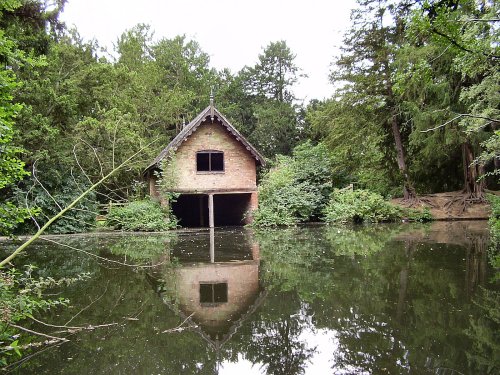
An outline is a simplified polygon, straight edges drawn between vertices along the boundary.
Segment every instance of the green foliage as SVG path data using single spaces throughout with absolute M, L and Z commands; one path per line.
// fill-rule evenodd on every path
M 162 208 L 159 203 L 149 199 L 147 200 L 128 202 L 125 206 L 113 206 L 108 213 L 107 220 L 108 225 L 120 230 L 131 231 L 163 231 L 177 227 L 177 220 L 171 216 L 170 212 Z
M 309 106 L 307 113 L 307 119 L 311 125 L 312 131 L 326 146 L 332 159 L 333 172 L 342 178 L 338 186 L 344 186 L 350 183 L 354 183 L 359 187 L 373 191 L 383 195 L 400 195 L 399 181 L 393 163 L 388 156 L 385 141 L 386 137 L 382 129 L 376 126 L 377 122 L 385 120 L 376 117 L 382 116 L 377 111 L 378 106 L 375 99 L 365 97 L 361 105 L 357 94 L 344 93 L 330 100 L 315 103 Z
M 499 31 L 495 24 L 498 18 L 499 6 L 495 1 L 478 2 L 471 0 L 452 2 L 428 1 L 415 4 L 407 18 L 405 37 L 396 58 L 399 68 L 396 74 L 395 92 L 402 102 L 402 110 L 412 118 L 413 127 L 409 142 L 414 153 L 413 174 L 423 182 L 419 186 L 435 191 L 456 189 L 463 186 L 463 162 L 467 168 L 469 180 L 477 180 L 477 174 L 484 174 L 483 167 L 492 157 L 491 153 L 495 142 L 484 141 L 492 136 L 492 131 L 496 128 L 487 126 L 500 116 L 499 105 L 500 69 L 498 63 L 499 49 L 498 45 Z M 467 160 L 461 161 L 462 146 L 468 144 L 477 161 Z M 440 124 L 447 124 L 433 131 L 423 132 Z M 490 148 L 479 158 L 483 148 L 489 144 Z M 482 190 L 477 182 L 475 190 Z
M 320 198 L 311 191 L 311 185 L 305 181 L 300 183 L 296 180 L 295 171 L 293 164 L 293 158 L 282 156 L 277 158 L 277 165 L 267 173 L 264 177 L 259 188 L 259 208 L 254 213 L 254 218 L 253 225 L 259 227 L 277 226 L 286 225 L 293 225 L 299 222 L 307 220 L 313 213 Z
M 112 254 L 123 256 L 127 259 L 131 259 L 135 261 L 151 261 L 157 258 L 161 255 L 169 252 L 175 244 L 177 240 L 177 237 L 175 233 L 170 233 L 167 235 L 142 237 L 143 236 L 128 237 L 128 236 L 113 242 L 109 248 Z
M 332 193 L 329 204 L 324 211 L 325 217 L 325 221 L 330 223 L 335 222 L 345 223 L 350 222 L 385 222 L 397 220 L 401 218 L 401 210 L 397 207 L 385 201 L 381 195 L 365 190 L 357 190 L 346 189 L 342 190 L 336 190 Z
M 472 349 L 467 353 L 467 358 L 470 364 L 485 374 L 497 374 L 500 370 L 500 359 L 498 355 L 500 348 L 500 292 L 493 290 L 482 289 L 475 303 L 479 308 L 480 313 L 470 317 L 470 326 L 466 331 L 467 336 L 473 342 Z
M 178 197 L 172 192 L 177 188 L 179 179 L 178 172 L 178 168 L 177 159 L 174 152 L 170 151 L 161 162 L 161 171 L 157 173 L 157 186 L 160 193 L 163 196 L 168 199 L 175 199 Z
M 375 223 L 382 222 L 390 222 L 403 220 L 408 221 L 416 221 L 423 222 L 432 220 L 432 216 L 428 209 L 420 210 L 399 207 L 388 202 L 379 194 L 367 190 L 337 189 L 331 194 L 330 201 L 323 211 L 325 221 L 329 223 L 345 223 L 352 222 L 356 223 L 365 222 Z
M 500 156 L 500 130 L 496 130 L 488 139 L 481 144 L 483 151 L 479 157 L 475 161 L 475 163 L 479 163 L 484 165 L 491 161 L 495 162 Z M 496 176 L 500 175 L 500 169 L 496 168 L 494 170 L 486 173 L 487 176 Z
M 254 129 L 249 138 L 252 143 L 256 145 L 261 152 L 268 157 L 272 157 L 278 154 L 286 155 L 290 155 L 293 148 L 297 143 L 298 139 L 297 114 L 293 106 L 288 103 L 271 101 L 270 100 L 260 104 L 254 104 L 254 110 L 255 124 Z
M 487 197 L 491 205 L 492 212 L 489 221 L 491 243 L 488 252 L 489 259 L 490 263 L 495 269 L 495 274 L 494 279 L 498 281 L 500 278 L 500 196 L 489 194 Z
M 7 202 L 3 203 L 0 203 L 0 235 L 11 235 L 16 229 L 21 224 L 31 217 L 37 216 L 41 212 L 37 209 L 23 209 L 11 202 Z
M 331 159 L 324 145 L 320 144 L 313 146 L 309 141 L 293 149 L 293 157 L 279 156 L 276 161 L 276 165 L 263 177 L 259 190 L 259 208 L 254 214 L 254 220 L 253 225 L 258 227 L 281 226 L 286 226 L 308 221 L 319 216 L 333 188 L 333 180 L 331 172 Z
M 258 56 L 258 62 L 252 67 L 247 66 L 241 70 L 235 79 L 224 79 L 231 86 L 221 91 L 226 95 L 225 100 L 230 103 L 239 102 L 239 108 L 230 107 L 230 113 L 237 116 L 234 120 L 244 126 L 243 134 L 247 136 L 254 145 L 268 157 L 273 157 L 277 154 L 289 155 L 301 138 L 302 118 L 301 107 L 293 103 L 295 99 L 292 89 L 299 77 L 304 76 L 299 73 L 300 69 L 295 64 L 295 56 L 284 41 L 272 42 L 264 48 L 263 53 Z
M 39 226 L 42 226 L 49 220 L 67 206 L 90 186 L 85 182 L 75 176 L 59 175 L 60 179 L 58 182 L 48 181 L 43 187 L 35 181 L 33 186 L 26 185 L 23 189 L 19 188 L 15 191 L 15 195 L 18 205 L 28 205 L 36 214 L 35 218 Z M 97 213 L 97 205 L 96 194 L 93 190 L 71 210 L 51 225 L 47 231 L 50 233 L 77 233 L 86 231 L 94 227 Z M 34 222 L 30 221 L 16 227 L 16 233 L 34 233 L 38 228 Z
M 272 43 L 265 47 L 263 53 L 259 55 L 259 62 L 253 67 L 246 67 L 243 71 L 246 78 L 246 90 L 249 92 L 261 97 L 266 97 L 275 101 L 282 102 L 292 102 L 295 98 L 290 88 L 298 81 L 299 76 L 299 68 L 294 64 L 295 56 L 287 45 L 285 41 L 270 42 Z
M 9 200 L 10 192 L 13 184 L 28 175 L 24 168 L 25 164 L 20 160 L 19 154 L 24 150 L 20 147 L 16 146 L 13 142 L 15 131 L 15 119 L 23 105 L 13 103 L 13 93 L 20 85 L 13 69 L 6 69 L 15 67 L 20 68 L 24 66 L 41 65 L 40 61 L 29 56 L 19 49 L 15 40 L 8 36 L 4 29 L 0 29 L 0 60 L 5 66 L 0 72 L 0 190 L 2 198 L 0 198 L 0 234 L 5 235 L 11 234 L 16 225 L 22 222 L 33 214 L 29 209 L 19 207 Z M 21 2 L 13 1 L 8 1 L 0 3 L 0 23 L 4 23 L 11 13 L 21 6 Z
M 59 279 L 55 279 L 50 277 L 35 277 L 33 271 L 37 268 L 32 265 L 27 265 L 24 271 L 20 271 L 14 268 L 0 270 L 0 365 L 6 365 L 15 353 L 19 357 L 21 356 L 20 345 L 20 341 L 25 341 L 24 337 L 25 333 L 12 325 L 16 325 L 20 322 L 37 314 L 55 307 L 68 305 L 69 301 L 62 297 L 55 299 L 47 299 L 44 295 L 48 289 L 60 286 L 67 286 L 72 284 L 89 278 L 89 274 L 81 274 L 75 277 L 68 277 Z

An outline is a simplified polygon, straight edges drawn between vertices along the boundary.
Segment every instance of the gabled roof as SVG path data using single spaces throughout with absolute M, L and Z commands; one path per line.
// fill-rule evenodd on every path
M 220 122 L 234 138 L 242 144 L 246 149 L 256 160 L 258 164 L 264 166 L 265 164 L 265 159 L 239 132 L 215 107 L 210 105 L 202 111 L 198 116 L 182 129 L 182 130 L 160 153 L 146 169 L 146 171 L 152 168 L 160 168 L 160 163 L 168 154 L 171 150 L 175 152 L 178 148 L 188 137 L 192 135 L 203 122 L 208 119 L 210 122 L 210 117 L 213 116 L 215 122 L 216 117 Z
M 224 344 L 228 342 L 241 327 L 246 320 L 259 308 L 267 297 L 268 291 L 261 289 L 252 304 L 239 316 L 237 320 L 229 322 L 230 326 L 227 332 L 221 334 L 214 337 L 205 331 L 203 326 L 202 326 L 193 318 L 194 312 L 188 311 L 183 311 L 165 295 L 162 296 L 162 300 L 170 309 L 172 311 L 183 320 L 183 324 L 188 323 L 187 327 L 196 332 L 215 350 L 219 350 Z M 187 314 L 191 312 L 188 316 Z

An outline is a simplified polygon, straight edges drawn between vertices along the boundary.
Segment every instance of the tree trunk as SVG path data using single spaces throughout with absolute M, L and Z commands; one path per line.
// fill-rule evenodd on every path
M 402 142 L 400 129 L 398 121 L 397 116 L 394 109 L 392 109 L 391 112 L 392 131 L 395 143 L 396 150 L 397 154 L 397 161 L 399 169 L 404 179 L 404 184 L 403 189 L 404 199 L 408 200 L 416 198 L 416 194 L 408 174 L 407 166 L 406 166 L 404 150 Z
M 484 173 L 484 168 L 482 164 L 474 163 L 474 156 L 473 149 L 471 144 L 467 139 L 462 145 L 463 168 L 464 174 L 464 193 L 467 194 L 470 199 L 476 200 L 484 200 L 485 179 L 478 180 Z

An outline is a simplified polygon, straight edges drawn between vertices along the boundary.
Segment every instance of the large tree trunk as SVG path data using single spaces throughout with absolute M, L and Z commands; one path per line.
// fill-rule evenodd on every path
M 407 200 L 416 199 L 416 194 L 410 179 L 407 168 L 405 159 L 405 155 L 401 137 L 400 127 L 398 122 L 397 115 L 394 109 L 392 109 L 391 112 L 392 131 L 395 143 L 396 150 L 397 154 L 397 161 L 399 169 L 404 179 L 404 184 L 403 189 L 404 199 Z
M 464 192 L 468 197 L 468 199 L 481 201 L 484 200 L 485 181 L 486 180 L 482 179 L 478 181 L 479 177 L 484 174 L 484 168 L 482 164 L 474 163 L 474 158 L 475 160 L 473 149 L 471 144 L 468 140 L 463 143 L 462 148 L 463 165 L 464 177 Z

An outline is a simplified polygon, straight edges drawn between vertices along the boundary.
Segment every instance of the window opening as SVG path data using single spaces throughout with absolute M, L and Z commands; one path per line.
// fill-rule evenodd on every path
M 203 151 L 201 152 L 197 152 L 197 172 L 217 172 L 224 171 L 224 156 L 223 152 L 219 151 Z
M 200 303 L 227 303 L 228 299 L 227 294 L 227 283 L 200 283 Z

